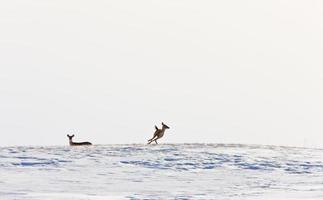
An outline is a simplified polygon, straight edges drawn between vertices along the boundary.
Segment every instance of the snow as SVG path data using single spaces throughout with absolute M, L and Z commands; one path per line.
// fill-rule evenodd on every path
M 59 146 L 55 147 L 0 147 L 0 200 L 59 200 L 63 199 L 76 200 L 137 199 L 228 199 L 239 200 L 248 199 L 252 200 L 275 199 L 323 199 L 323 149 L 314 149 L 270 146 L 227 144 L 168 144 L 152 145 L 131 144 L 127 145 L 97 145 L 82 147 Z

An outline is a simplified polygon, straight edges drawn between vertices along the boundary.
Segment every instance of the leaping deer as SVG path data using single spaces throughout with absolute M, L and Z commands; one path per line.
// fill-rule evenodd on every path
M 166 130 L 167 129 L 171 128 L 169 127 L 165 124 L 162 121 L 162 129 L 159 129 L 156 125 L 155 128 L 156 130 L 152 138 L 148 140 L 148 144 L 149 144 L 154 141 L 155 141 L 156 144 L 158 144 L 157 141 L 158 139 L 162 138 Z
M 69 138 L 69 142 L 70 146 L 81 146 L 88 145 L 92 145 L 92 143 L 88 142 L 73 142 L 72 139 L 74 136 L 74 134 L 70 136 L 68 133 L 67 136 Z

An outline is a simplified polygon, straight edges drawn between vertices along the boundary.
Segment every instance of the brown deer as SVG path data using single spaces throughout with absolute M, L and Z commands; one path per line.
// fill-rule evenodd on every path
M 67 136 L 69 138 L 69 142 L 70 146 L 81 146 L 88 145 L 92 145 L 92 143 L 88 142 L 73 142 L 72 139 L 74 136 L 74 134 L 70 136 L 68 133 Z
M 167 129 L 171 128 L 169 127 L 165 124 L 162 121 L 162 129 L 159 129 L 156 125 L 155 128 L 156 129 L 154 134 L 152 138 L 148 140 L 148 144 L 149 144 L 154 141 L 155 141 L 156 144 L 158 144 L 157 141 L 158 139 L 162 138 L 166 130 Z

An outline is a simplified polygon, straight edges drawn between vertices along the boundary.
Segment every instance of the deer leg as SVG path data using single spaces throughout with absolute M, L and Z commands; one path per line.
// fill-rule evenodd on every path
M 158 136 L 155 140 L 154 138 L 155 143 L 158 144 L 157 141 L 159 138 Z
M 153 140 L 154 142 L 155 137 L 154 135 L 154 137 L 148 140 L 148 144 L 150 144 Z
M 150 139 L 149 138 L 148 142 L 153 140 L 155 137 L 154 137 Z

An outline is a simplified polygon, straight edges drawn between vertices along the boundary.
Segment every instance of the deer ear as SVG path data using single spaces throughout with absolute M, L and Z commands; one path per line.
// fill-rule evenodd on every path
M 162 121 L 162 125 L 164 126 L 165 125 Z
M 70 137 L 74 137 L 74 133 L 73 135 Z
M 155 124 L 155 129 L 158 130 L 158 128 Z

